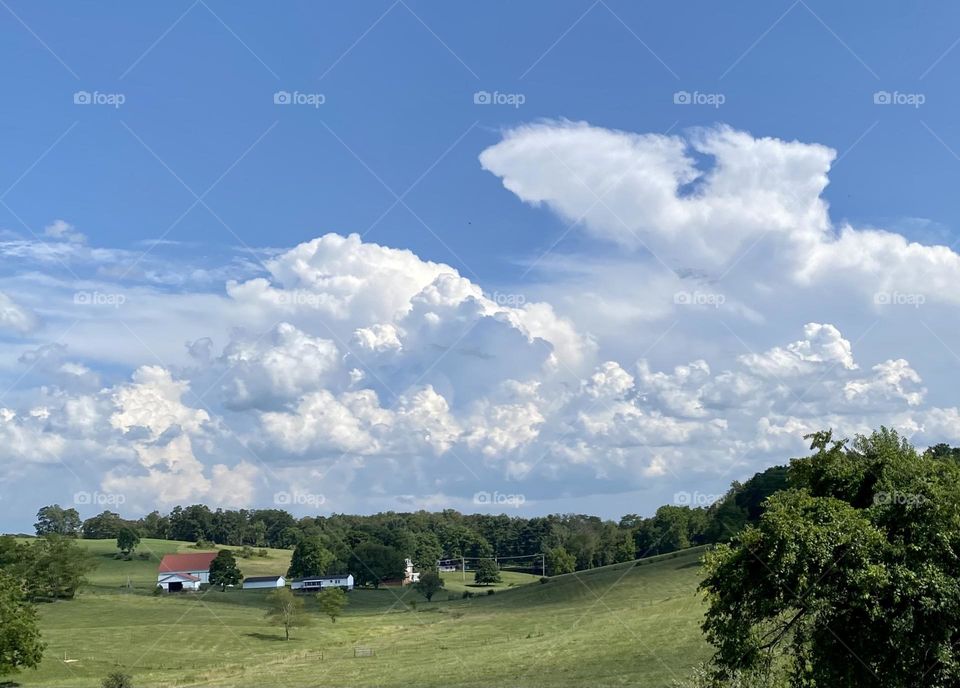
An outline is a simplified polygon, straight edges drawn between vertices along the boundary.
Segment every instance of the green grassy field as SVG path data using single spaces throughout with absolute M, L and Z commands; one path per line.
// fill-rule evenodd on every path
M 440 593 L 441 598 L 448 594 L 460 594 L 464 591 L 469 591 L 478 594 L 486 594 L 486 590 L 493 589 L 498 592 L 518 586 L 538 582 L 540 576 L 531 574 L 508 571 L 501 571 L 502 583 L 481 586 L 474 583 L 474 573 L 468 570 L 465 575 L 459 572 L 441 573 L 445 586 L 445 593 Z
M 113 542 L 83 541 L 99 555 L 101 565 L 76 600 L 40 605 L 41 625 L 48 648 L 41 668 L 10 677 L 23 686 L 95 687 L 108 672 L 120 669 L 134 676 L 135 686 L 299 686 L 668 686 L 709 654 L 698 628 L 704 607 L 697 593 L 699 551 L 556 577 L 541 585 L 536 576 L 509 574 L 495 594 L 462 599 L 460 574 L 446 574 L 449 588 L 428 603 L 411 589 L 353 590 L 347 610 L 335 624 L 319 614 L 311 597 L 307 599 L 314 625 L 293 631 L 293 640 L 283 641 L 283 629 L 269 626 L 263 618 L 265 591 L 231 590 L 169 596 L 151 596 L 158 558 L 166 551 L 189 550 L 187 542 L 143 541 L 150 560 L 123 561 L 112 558 Z M 291 552 L 271 549 L 269 558 L 239 559 L 244 575 L 284 573 Z M 355 657 L 355 648 L 370 648 L 375 655 Z

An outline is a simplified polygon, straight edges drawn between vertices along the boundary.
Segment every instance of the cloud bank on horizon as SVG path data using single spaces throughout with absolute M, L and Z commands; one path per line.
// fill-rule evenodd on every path
M 480 155 L 480 163 L 522 202 L 557 215 L 559 232 L 579 235 L 578 252 L 529 257 L 527 282 L 498 291 L 467 279 L 453 267 L 352 235 L 327 234 L 288 249 L 213 267 L 166 261 L 134 252 L 90 247 L 82 234 L 62 220 L 52 223 L 42 241 L 6 236 L 0 251 L 17 272 L 0 279 L 0 318 L 9 390 L 0 409 L 0 456 L 8 494 L 27 484 L 47 502 L 69 502 L 75 493 L 121 496 L 130 511 L 198 502 L 221 506 L 282 506 L 305 512 L 449 507 L 472 509 L 477 492 L 519 493 L 543 511 L 565 510 L 566 499 L 649 490 L 648 510 L 679 489 L 720 486 L 804 451 L 803 435 L 826 427 L 846 436 L 884 424 L 899 428 L 919 444 L 960 441 L 960 410 L 932 388 L 951 383 L 922 377 L 925 347 L 942 347 L 931 332 L 906 344 L 869 335 L 876 323 L 923 332 L 916 313 L 950 317 L 960 301 L 960 256 L 948 247 L 914 244 L 896 232 L 835 222 L 823 197 L 835 151 L 823 145 L 758 137 L 723 126 L 674 135 L 628 133 L 564 120 L 513 127 Z

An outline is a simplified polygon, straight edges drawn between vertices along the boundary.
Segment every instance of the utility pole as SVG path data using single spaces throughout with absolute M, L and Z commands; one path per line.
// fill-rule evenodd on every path
M 461 562 L 462 580 L 465 585 L 465 559 L 462 555 L 461 558 Z
M 545 577 L 545 554 L 541 554 L 542 564 L 542 576 Z

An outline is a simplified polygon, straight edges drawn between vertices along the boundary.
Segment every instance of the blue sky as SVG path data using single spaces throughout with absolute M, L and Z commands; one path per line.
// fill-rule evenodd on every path
M 191 501 L 236 505 L 273 505 L 279 494 L 298 494 L 304 511 L 427 507 L 486 508 L 476 494 L 523 495 L 505 505 L 520 512 L 647 513 L 681 494 L 716 495 L 730 481 L 802 451 L 803 428 L 830 425 L 852 433 L 881 422 L 899 425 L 920 444 L 949 440 L 956 378 L 954 266 L 960 145 L 955 78 L 960 58 L 960 8 L 817 2 L 652 4 L 597 2 L 460 4 L 431 2 L 289 3 L 281 7 L 208 1 L 143 5 L 7 2 L 0 8 L 5 106 L 0 114 L 3 332 L 0 340 L 8 464 L 0 505 L 3 526 L 25 529 L 41 502 L 74 503 L 83 493 L 132 512 Z M 673 141 L 703 173 L 656 212 L 657 190 L 683 176 L 686 163 L 667 155 L 659 167 L 644 156 Z M 361 244 L 328 242 L 297 253 L 295 247 L 330 233 L 362 235 Z M 717 391 L 736 376 L 762 408 Z M 709 187 L 717 146 L 726 151 L 724 183 Z M 428 285 L 453 272 L 464 283 L 446 283 L 429 312 Z M 678 367 L 706 360 L 710 379 Z M 387 276 L 361 294 L 383 259 Z M 607 399 L 602 419 L 585 400 Z M 275 104 L 278 91 L 304 102 Z

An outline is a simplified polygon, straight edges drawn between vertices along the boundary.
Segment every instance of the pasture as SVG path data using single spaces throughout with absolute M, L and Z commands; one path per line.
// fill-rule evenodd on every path
M 110 671 L 121 670 L 133 675 L 136 687 L 259 686 L 319 687 L 324 686 L 666 686 L 689 675 L 692 666 L 710 654 L 698 630 L 704 606 L 696 591 L 700 550 L 557 577 L 542 585 L 536 576 L 509 573 L 491 596 L 483 588 L 465 587 L 478 595 L 463 599 L 461 574 L 445 574 L 450 589 L 438 593 L 430 604 L 410 588 L 352 591 L 344 615 L 334 623 L 320 614 L 312 597 L 306 599 L 313 625 L 293 630 L 291 641 L 283 641 L 283 630 L 264 621 L 265 591 L 211 590 L 203 593 L 160 596 L 151 595 L 158 558 L 170 551 L 191 551 L 188 544 L 146 539 L 140 548 L 150 559 L 127 561 L 113 559 L 113 541 L 82 541 L 96 552 L 102 562 L 76 600 L 40 605 L 41 625 L 48 648 L 41 668 L 9 677 L 22 686 L 94 687 Z M 245 576 L 285 572 L 291 552 L 271 549 L 267 558 L 238 559 Z

